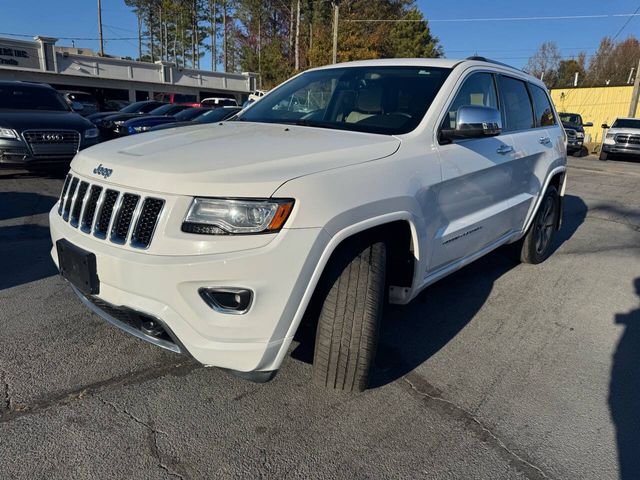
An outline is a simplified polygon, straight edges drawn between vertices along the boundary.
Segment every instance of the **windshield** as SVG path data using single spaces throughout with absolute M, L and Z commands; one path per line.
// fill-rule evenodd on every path
M 418 125 L 450 71 L 449 69 L 432 67 L 402 66 L 384 67 L 371 66 L 367 67 L 349 67 L 325 69 L 305 73 L 284 84 L 239 115 L 238 121 L 291 124 L 385 134 L 400 134 L 410 132 Z
M 565 113 L 560 113 L 559 115 L 561 119 L 561 122 L 566 123 L 570 123 L 578 125 L 582 125 L 582 120 L 581 116 L 577 114 Z
M 69 108 L 56 91 L 48 88 L 32 87 L 22 85 L 10 86 L 0 85 L 0 109 L 38 110 L 51 111 L 69 111 Z
M 120 110 L 120 112 L 125 113 L 147 113 L 152 110 L 164 104 L 160 102 L 139 101 L 128 105 Z
M 96 103 L 96 99 L 91 95 L 86 93 L 68 93 L 67 96 L 71 101 L 74 101 L 88 103 Z
M 220 108 L 216 109 L 210 110 L 198 117 L 195 121 L 198 123 L 212 123 L 224 120 L 228 118 L 242 109 L 239 108 Z
M 613 124 L 611 128 L 640 128 L 640 119 L 617 119 Z
M 199 108 L 190 108 L 180 112 L 175 115 L 176 120 L 181 121 L 188 121 L 193 119 L 204 114 L 209 109 Z
M 167 104 L 160 106 L 150 111 L 149 113 L 153 115 L 165 115 L 173 111 L 176 107 L 176 105 L 172 104 Z

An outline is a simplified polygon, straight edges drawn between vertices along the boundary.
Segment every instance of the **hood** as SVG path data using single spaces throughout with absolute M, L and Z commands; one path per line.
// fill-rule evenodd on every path
M 67 129 L 76 130 L 80 132 L 90 128 L 94 128 L 93 124 L 81 116 L 74 112 L 60 111 L 18 110 L 6 110 L 0 109 L 0 126 L 7 128 L 14 129 L 20 132 L 25 130 L 36 129 Z
M 164 116 L 147 115 L 140 117 L 136 117 L 126 121 L 124 126 L 133 126 L 141 124 L 153 123 L 158 122 L 175 122 L 175 118 L 172 116 Z
M 569 122 L 562 122 L 563 127 L 566 129 L 572 129 L 578 132 L 584 132 L 584 130 L 583 126 L 575 123 Z
M 640 129 L 628 128 L 611 128 L 607 130 L 607 134 L 611 134 L 615 135 L 622 134 L 636 135 L 640 135 Z
M 132 118 L 137 118 L 142 116 L 146 114 L 134 113 L 115 113 L 102 118 L 101 120 L 103 124 L 106 123 L 118 121 L 126 121 Z
M 90 121 L 94 121 L 100 119 L 119 113 L 118 111 L 110 111 L 106 112 L 99 112 L 93 113 L 87 116 L 87 117 Z
M 93 171 L 100 165 L 113 171 L 107 182 L 131 188 L 178 195 L 234 197 L 269 197 L 285 181 L 301 176 L 382 158 L 393 154 L 400 147 L 400 140 L 392 136 L 297 126 L 240 122 L 227 122 L 220 125 L 201 125 L 141 134 L 110 141 L 82 151 L 75 157 L 71 166 L 74 171 L 92 178 L 97 178 Z

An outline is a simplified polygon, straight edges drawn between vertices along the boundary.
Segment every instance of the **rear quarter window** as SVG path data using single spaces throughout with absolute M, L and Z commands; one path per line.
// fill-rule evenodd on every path
M 552 126 L 557 124 L 550 101 L 546 92 L 541 88 L 530 83 L 529 86 L 533 102 L 536 115 L 536 125 L 540 127 L 547 126 Z

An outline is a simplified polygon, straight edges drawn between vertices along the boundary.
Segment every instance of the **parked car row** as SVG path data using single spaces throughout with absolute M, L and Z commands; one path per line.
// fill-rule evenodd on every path
M 196 124 L 217 122 L 230 118 L 241 110 L 235 100 L 219 97 L 202 100 L 205 106 L 196 103 L 177 103 L 191 99 L 172 94 L 159 100 L 149 100 L 131 103 L 120 101 L 112 101 L 104 104 L 114 110 L 101 112 L 96 97 L 86 92 L 69 90 L 57 90 L 46 84 L 12 81 L 0 82 L 0 167 L 18 167 L 34 169 L 59 165 L 65 168 L 78 151 L 99 142 L 156 129 L 178 127 Z

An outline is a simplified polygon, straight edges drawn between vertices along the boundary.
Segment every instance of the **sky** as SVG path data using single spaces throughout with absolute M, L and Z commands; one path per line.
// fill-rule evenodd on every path
M 569 58 L 584 50 L 589 55 L 594 54 L 603 35 L 614 36 L 630 18 L 612 15 L 634 13 L 640 6 L 640 0 L 583 0 L 579 1 L 545 0 L 528 1 L 518 0 L 453 0 L 441 1 L 417 0 L 417 4 L 429 21 L 432 31 L 440 40 L 447 58 L 462 58 L 478 54 L 521 68 L 543 41 L 556 41 L 564 58 Z M 71 41 L 61 37 L 78 37 L 88 39 L 75 41 L 75 46 L 98 49 L 97 34 L 97 0 L 0 0 L 0 37 L 7 34 L 40 35 L 60 37 L 59 45 L 71 46 Z M 135 17 L 124 4 L 124 0 L 102 0 L 103 33 L 106 53 L 122 56 L 137 56 L 137 40 L 115 40 L 124 37 L 135 37 L 137 26 Z M 617 39 L 622 40 L 631 34 L 640 37 L 640 17 L 632 17 Z M 562 17 L 585 16 L 598 18 L 523 20 L 499 21 L 495 18 L 532 17 Z M 200 65 L 210 65 L 209 54 Z

